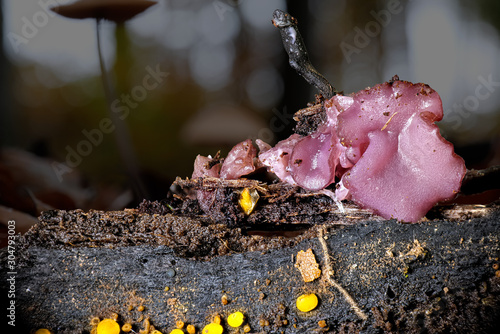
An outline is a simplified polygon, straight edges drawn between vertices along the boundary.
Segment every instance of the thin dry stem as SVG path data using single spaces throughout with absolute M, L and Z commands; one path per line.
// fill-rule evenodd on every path
M 101 19 L 96 19 L 96 33 L 99 62 L 101 73 L 101 78 L 107 103 L 107 108 L 108 114 L 115 127 L 114 134 L 118 149 L 119 154 L 129 177 L 134 192 L 138 200 L 140 200 L 148 197 L 147 192 L 140 176 L 140 172 L 135 155 L 134 156 L 132 142 L 126 125 L 111 108 L 112 103 L 117 100 L 117 96 L 110 78 L 109 78 L 103 57 L 102 48 L 102 43 L 100 35 L 100 27 Z

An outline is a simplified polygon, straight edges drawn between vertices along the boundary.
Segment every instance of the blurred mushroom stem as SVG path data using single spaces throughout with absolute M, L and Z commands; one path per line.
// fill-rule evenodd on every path
M 100 34 L 100 26 L 102 20 L 98 18 L 96 21 L 96 32 L 99 61 L 101 73 L 101 78 L 105 94 L 107 109 L 110 118 L 115 126 L 114 134 L 120 157 L 127 173 L 137 201 L 148 198 L 148 194 L 140 176 L 140 172 L 134 152 L 132 142 L 125 121 L 120 119 L 112 110 L 111 107 L 112 103 L 117 99 L 117 95 L 114 86 L 113 82 L 109 75 L 104 61 L 102 49 L 102 40 Z

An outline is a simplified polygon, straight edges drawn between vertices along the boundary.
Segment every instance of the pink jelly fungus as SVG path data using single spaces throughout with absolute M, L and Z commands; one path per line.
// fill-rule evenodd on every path
M 256 159 L 257 151 L 253 145 L 251 140 L 248 139 L 234 146 L 228 154 L 221 168 L 220 174 L 220 178 L 225 179 L 237 179 L 242 176 L 247 175 L 251 173 L 255 170 L 254 159 L 255 157 Z
M 322 189 L 335 182 L 335 175 L 340 179 L 336 193 L 337 200 L 350 198 L 364 208 L 369 209 L 387 219 L 394 218 L 404 221 L 415 222 L 422 218 L 435 203 L 455 197 L 459 190 L 466 171 L 464 160 L 454 153 L 453 145 L 442 138 L 435 122 L 443 118 L 442 102 L 438 94 L 427 85 L 396 80 L 374 86 L 348 96 L 336 96 L 325 102 L 327 121 L 318 127 L 317 131 L 303 138 L 296 134 L 259 154 L 259 160 L 283 181 L 314 191 Z
M 220 173 L 221 165 L 220 163 L 215 163 L 212 167 L 210 164 L 212 160 L 211 158 L 198 155 L 195 160 L 194 165 L 194 170 L 191 178 L 214 177 L 219 177 Z M 199 204 L 202 210 L 206 212 L 210 209 L 210 207 L 214 200 L 214 193 L 211 191 L 197 191 L 196 195 Z
M 212 159 L 211 158 L 198 155 L 195 160 L 194 165 L 194 170 L 192 176 L 192 178 L 206 177 L 219 177 L 220 173 L 221 165 L 220 163 L 214 164 L 214 165 L 210 167 L 209 165 Z
M 198 156 L 195 161 L 193 177 L 219 177 L 223 179 L 236 179 L 254 172 L 257 167 L 264 166 L 282 181 L 312 191 L 332 192 L 324 189 L 338 180 L 333 198 L 337 201 L 349 199 L 387 219 L 394 218 L 403 221 L 416 222 L 424 216 L 433 205 L 440 201 L 451 199 L 457 194 L 466 171 L 464 160 L 454 153 L 453 146 L 440 135 L 436 122 L 443 118 L 442 102 L 438 94 L 427 85 L 394 80 L 345 96 L 338 95 L 325 102 L 326 121 L 314 132 L 306 136 L 294 134 L 272 147 L 261 140 L 255 140 L 260 152 L 256 159 L 257 150 L 249 139 L 234 146 L 222 164 L 217 162 L 212 164 L 210 158 Z M 198 191 L 198 198 L 201 208 L 207 212 L 214 199 L 214 192 Z
M 289 167 L 289 162 L 292 151 L 294 147 L 301 138 L 299 134 L 292 134 L 290 137 L 277 143 L 275 147 L 266 150 L 259 153 L 259 159 L 262 163 L 264 165 L 268 167 L 268 170 L 275 174 L 281 180 L 290 184 L 294 185 L 296 184 L 290 173 Z
M 218 162 L 211 164 L 212 160 L 211 158 L 198 155 L 195 160 L 192 178 L 214 177 L 228 180 L 237 179 L 251 173 L 256 169 L 254 160 L 256 159 L 257 151 L 253 145 L 251 140 L 249 139 L 239 143 L 233 147 L 222 164 Z M 197 199 L 202 210 L 207 213 L 215 199 L 215 193 L 212 191 L 197 191 Z M 267 147 L 266 144 L 262 142 L 263 147 Z

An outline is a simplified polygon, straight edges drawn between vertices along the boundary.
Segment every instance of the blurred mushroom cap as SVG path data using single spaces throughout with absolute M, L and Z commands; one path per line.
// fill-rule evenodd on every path
M 82 19 L 88 18 L 103 19 L 118 22 L 122 22 L 130 19 L 136 15 L 142 12 L 151 6 L 157 4 L 157 1 L 143 0 L 79 0 L 71 4 L 62 5 L 51 8 L 51 10 L 58 14 L 69 18 Z

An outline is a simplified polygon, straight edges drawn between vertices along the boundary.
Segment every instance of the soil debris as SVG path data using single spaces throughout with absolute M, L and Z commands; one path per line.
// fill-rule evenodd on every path
M 297 254 L 296 258 L 297 258 L 295 266 L 300 272 L 305 283 L 306 282 L 311 282 L 320 277 L 321 275 L 321 271 L 314 255 L 311 248 L 306 251 L 300 250 Z
M 111 248 L 145 245 L 156 247 L 161 246 L 167 246 L 173 249 L 176 254 L 181 257 L 208 260 L 215 256 L 225 255 L 250 251 L 265 251 L 276 248 L 291 247 L 302 241 L 315 235 L 314 231 L 306 229 L 294 237 L 249 235 L 246 229 L 238 227 L 229 227 L 225 224 L 215 223 L 208 219 L 197 219 L 169 214 L 162 215 L 141 213 L 135 209 L 129 209 L 125 211 L 92 211 L 85 212 L 81 210 L 67 211 L 46 211 L 41 215 L 39 224 L 32 227 L 23 237 L 19 243 L 20 250 L 32 247 L 43 247 L 49 249 L 79 248 L 88 247 Z M 167 274 L 175 277 L 175 270 L 170 268 Z

